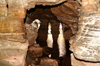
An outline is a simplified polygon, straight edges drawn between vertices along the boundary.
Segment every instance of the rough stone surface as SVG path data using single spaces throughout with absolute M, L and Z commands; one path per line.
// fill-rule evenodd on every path
M 24 30 L 24 25 L 23 20 L 18 19 L 20 20 L 16 19 L 18 20 L 16 20 L 5 18 L 1 20 L 0 21 L 0 39 L 8 40 L 21 41 L 25 41 L 25 37 L 24 39 L 25 35 Z
M 67 24 L 70 23 L 78 22 L 79 12 L 76 7 L 77 7 L 76 4 L 77 3 L 74 3 L 66 2 L 56 7 L 51 8 L 52 13 L 56 16 L 58 20 L 63 22 Z
M 26 0 L 20 1 L 22 0 L 7 0 L 8 6 L 10 8 L 24 8 L 26 3 L 27 3 Z
M 23 8 L 8 8 L 8 13 L 7 11 L 8 18 L 13 19 L 21 19 L 25 18 L 26 12 L 27 11 Z
M 5 5 L 6 4 L 6 0 L 0 0 L 0 4 Z
M 27 53 L 26 62 L 27 64 L 25 65 L 39 65 L 40 61 L 40 57 L 42 57 L 43 53 L 43 48 L 38 45 L 40 44 L 35 44 L 31 46 L 30 45 L 28 52 Z
M 28 41 L 26 41 L 26 39 L 25 39 L 25 31 L 24 31 L 24 19 L 23 18 L 25 18 L 25 15 L 26 13 L 24 8 L 20 8 L 21 7 L 21 5 L 19 5 L 21 3 L 20 0 L 17 0 L 17 1 L 16 0 L 12 1 L 12 0 L 6 0 L 6 1 L 5 0 L 0 0 L 0 66 L 24 66 L 25 65 L 25 58 L 26 58 L 27 49 L 28 49 Z M 20 7 L 17 7 L 17 6 L 20 6 Z M 17 1 L 19 1 L 18 3 Z M 13 1 L 16 1 L 16 2 Z M 23 6 L 23 4 L 22 5 Z M 10 1 L 11 1 L 11 2 Z M 16 4 L 17 3 L 17 4 Z
M 37 5 L 53 5 L 61 3 L 65 1 L 66 0 L 0 0 L 0 66 L 24 66 L 25 62 L 25 59 L 28 46 L 28 42 L 24 42 L 27 40 L 25 40 L 24 21 L 24 17 L 25 19 L 26 12 L 25 7 L 27 10 L 27 6 L 29 5 L 28 9 L 29 8 L 35 7 L 33 6 Z M 42 48 L 37 49 L 35 46 L 35 49 L 32 49 L 31 47 L 30 51 L 34 51 L 36 55 L 39 55 L 34 57 L 40 57 L 42 54 Z M 31 61 L 34 63 L 30 65 L 34 66 L 34 64 L 38 64 L 39 63 L 39 59 L 37 58 L 33 58 L 36 60 L 34 61 L 35 60 Z M 57 66 L 56 61 L 54 65 Z M 50 63 L 54 63 L 53 61 Z M 37 54 L 41 53 L 40 54 L 40 55 Z M 32 5 L 32 7 L 30 6 L 31 5 Z
M 34 44 L 33 46 L 29 48 L 29 54 L 33 54 L 31 55 L 34 57 L 41 57 L 43 54 L 43 48 L 38 45 L 39 44 Z M 32 52 L 33 52 L 34 53 L 32 53 Z
M 91 12 L 96 11 L 98 10 L 99 6 L 100 5 L 99 0 L 90 0 L 92 1 L 88 0 L 84 0 L 83 2 L 82 0 L 82 4 L 81 11 L 87 13 Z M 87 6 L 87 7 L 86 8 L 86 6 Z
M 76 55 L 78 59 L 79 58 L 90 61 L 100 61 L 100 58 L 98 58 L 100 55 L 100 48 L 99 50 L 100 46 L 99 42 L 100 43 L 99 41 L 100 37 L 99 38 L 100 30 L 99 24 L 100 20 L 99 21 L 100 17 L 98 13 L 92 13 L 92 15 L 86 16 L 88 17 L 84 16 L 80 17 L 81 21 L 80 20 L 79 24 L 78 28 L 79 27 L 77 34 L 73 37 L 72 38 L 73 41 L 71 42 L 70 40 L 71 45 L 72 44 L 71 48 L 75 55 L 75 57 Z
M 0 7 L 0 18 L 2 16 L 3 17 L 7 16 L 7 7 Z
M 33 29 L 31 25 L 32 24 L 27 24 L 26 22 L 25 26 L 26 28 L 27 38 L 29 42 L 29 46 L 33 45 L 34 44 L 35 44 L 37 36 L 38 36 L 37 30 L 36 27 L 35 29 L 33 25 Z
M 99 37 L 100 31 L 100 24 L 99 26 L 100 20 L 100 13 L 98 10 L 97 12 L 97 7 L 95 11 L 95 9 L 93 9 L 89 11 L 89 9 L 85 10 L 86 11 L 82 10 L 78 25 L 78 31 L 76 35 L 71 38 L 70 43 L 71 45 L 70 50 L 73 51 L 74 54 L 76 58 L 87 61 L 91 61 L 95 62 L 100 61 L 100 40 L 99 42 L 100 38 L 100 35 Z M 91 7 L 94 5 L 89 4 L 88 3 L 89 7 L 91 5 Z M 89 0 L 85 2 L 91 1 Z
M 8 3 L 8 7 L 13 8 L 24 8 L 28 9 L 36 7 L 34 6 L 37 5 L 44 5 L 42 6 L 49 5 L 54 5 L 59 4 L 67 0 L 22 0 L 24 1 L 18 0 L 6 0 L 8 1 L 4 0 L 0 0 L 0 6 L 6 6 L 4 5 L 6 4 L 7 5 Z M 2 4 L 3 5 L 1 5 L 1 4 Z
M 73 34 L 75 34 L 77 31 L 77 24 L 79 16 L 79 12 L 81 11 L 78 10 L 78 6 L 76 1 L 69 1 L 67 2 L 66 2 L 58 6 L 54 7 L 51 8 L 52 13 L 57 17 L 57 19 L 65 24 L 67 24 L 71 29 Z
M 0 25 L 1 29 L 0 27 L 0 32 L 5 33 L 20 33 L 24 31 L 24 25 L 23 20 L 18 19 L 20 20 L 16 19 L 17 20 L 11 19 L 6 19 L 4 20 L 0 20 L 1 27 Z
M 100 65 L 99 61 L 98 63 L 88 62 L 77 60 L 74 56 L 72 52 L 71 57 L 71 65 L 74 66 L 100 66 Z
M 40 66 L 58 66 L 58 64 L 56 60 L 46 58 L 42 58 L 44 59 L 41 59 Z
M 0 0 L 0 17 L 6 17 L 7 15 L 7 9 L 6 5 L 7 5 L 5 0 Z
M 25 43 L 15 42 L 4 40 L 0 40 L 0 66 L 24 66 L 25 62 L 25 59 L 27 51 L 28 46 L 28 42 Z
M 9 1 L 1 0 L 0 1 L 0 6 L 1 4 L 0 9 L 0 40 L 7 40 L 16 41 L 20 41 L 25 42 L 25 34 L 24 19 L 22 19 L 26 17 L 25 16 L 26 13 L 24 8 L 16 8 L 18 7 L 14 8 L 9 7 L 9 5 L 12 3 L 8 4 L 8 6 L 7 8 L 7 4 L 10 0 Z
M 29 0 L 27 1 L 28 5 L 27 3 L 26 9 L 34 8 L 36 4 L 37 5 L 44 5 L 42 6 L 51 5 L 56 5 L 66 1 L 67 0 Z

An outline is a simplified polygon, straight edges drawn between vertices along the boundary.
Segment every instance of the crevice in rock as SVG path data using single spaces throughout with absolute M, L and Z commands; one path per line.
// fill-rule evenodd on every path
M 40 59 L 40 63 L 36 64 L 36 65 L 42 64 L 41 63 L 42 58 L 48 57 L 48 54 L 52 54 L 51 60 L 52 59 L 56 60 L 59 65 L 60 66 L 67 66 L 65 65 L 71 66 L 70 59 L 70 54 L 71 52 L 69 50 L 69 43 L 68 41 L 72 35 L 73 35 L 70 27 L 69 24 L 67 24 L 63 22 L 58 20 L 57 17 L 58 16 L 56 16 L 52 13 L 51 9 L 55 7 L 54 5 L 54 7 L 52 6 L 53 7 L 48 6 L 50 7 L 46 6 L 47 7 L 39 6 L 34 7 L 36 8 L 31 9 L 28 11 L 27 12 L 26 23 L 31 24 L 33 20 L 38 19 L 41 21 L 41 25 L 38 31 L 38 35 L 36 39 L 37 44 L 41 46 L 38 46 L 37 49 L 40 51 L 38 47 L 42 48 L 43 55 L 41 57 L 41 55 L 38 57 L 34 57 L 33 54 L 35 53 L 36 56 L 36 52 L 32 52 L 36 50 L 37 51 L 36 49 L 31 51 L 30 50 L 28 51 L 28 55 L 26 61 L 28 61 L 29 63 L 27 64 L 31 65 L 31 63 L 34 64 L 35 64 L 35 63 L 36 62 L 34 58 L 36 58 Z M 65 40 L 66 46 L 66 52 L 67 52 L 65 57 L 63 58 L 59 58 L 59 48 L 58 50 L 57 40 L 59 32 L 59 25 L 60 21 L 63 25 L 64 37 L 66 41 Z M 53 36 L 53 42 L 54 40 L 53 44 L 53 48 L 49 48 L 48 49 L 46 40 L 47 38 L 48 25 L 49 21 L 51 24 L 51 28 L 52 26 L 51 30 L 52 28 L 51 32 Z M 34 48 L 35 43 L 28 48 L 30 49 L 35 48 L 35 46 Z M 30 59 L 28 58 L 32 58 L 33 56 L 33 59 Z M 31 60 L 35 61 L 33 62 Z M 30 60 L 30 62 L 29 61 L 27 60 Z M 63 16 L 65 16 L 64 14 Z

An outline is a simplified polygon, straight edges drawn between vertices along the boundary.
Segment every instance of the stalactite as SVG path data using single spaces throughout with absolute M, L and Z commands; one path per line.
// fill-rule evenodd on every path
M 53 48 L 53 38 L 51 32 L 51 26 L 50 22 L 48 26 L 48 30 L 47 41 L 47 46 L 51 48 Z M 51 54 L 48 56 L 51 57 Z
M 60 32 L 57 39 L 57 41 L 59 49 L 59 57 L 64 57 L 66 53 L 66 52 L 65 48 L 66 50 L 65 44 L 65 40 L 63 36 L 62 24 L 60 22 L 59 31 Z

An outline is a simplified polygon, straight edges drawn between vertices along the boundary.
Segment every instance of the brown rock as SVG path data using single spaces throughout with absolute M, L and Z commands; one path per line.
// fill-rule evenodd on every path
M 61 3 L 67 0 L 28 0 L 28 8 L 29 10 L 32 6 L 30 5 L 33 5 L 34 8 L 34 4 L 46 6 L 44 5 L 56 5 Z
M 43 51 L 42 47 L 41 47 L 38 45 L 34 44 L 33 46 L 29 48 L 29 53 L 32 54 L 33 57 L 41 57 L 43 53 Z
M 4 17 L 7 16 L 7 7 L 0 7 L 0 17 Z
M 26 59 L 27 64 L 29 65 L 33 64 L 34 65 L 38 65 L 40 62 L 40 58 L 37 57 L 41 57 L 43 53 L 43 49 L 38 45 L 40 44 L 34 44 L 33 46 L 29 47 L 29 48 Z
M 65 3 L 60 5 L 57 7 L 55 7 L 51 8 L 52 13 L 56 16 L 58 20 L 63 22 L 67 24 L 70 23 L 77 22 L 78 21 L 79 13 L 77 9 L 76 10 L 77 5 L 75 6 L 73 6 L 73 4 L 69 2 L 65 2 Z M 75 4 L 74 3 L 74 5 L 75 5 Z
M 27 52 L 28 46 L 28 41 L 24 43 L 16 42 L 9 41 L 5 40 L 0 40 L 0 66 L 24 66 L 25 62 L 25 57 Z
M 27 38 L 29 42 L 29 46 L 33 45 L 34 44 L 35 44 L 36 39 L 38 35 L 37 30 L 36 28 L 31 28 L 31 26 L 30 28 L 31 24 L 27 24 L 26 22 L 25 26 L 26 28 Z
M 71 29 L 73 34 L 76 34 L 78 29 L 77 24 L 78 23 L 72 23 L 74 24 L 69 24 L 69 26 Z
M 12 19 L 21 19 L 25 18 L 26 12 L 25 8 L 8 8 L 8 17 Z
M 100 55 L 100 48 L 99 50 L 100 43 L 99 45 L 100 42 L 98 38 L 99 38 L 100 30 L 99 32 L 100 28 L 99 24 L 100 20 L 98 20 L 100 16 L 99 17 L 99 12 L 95 13 L 91 12 L 88 13 L 87 11 L 87 13 L 83 14 L 85 15 L 81 14 L 80 21 L 78 24 L 78 31 L 74 37 L 72 38 L 71 39 L 70 44 L 71 42 L 71 47 L 70 48 L 73 52 L 76 58 L 81 59 L 87 61 L 91 61 L 96 62 L 100 61 L 100 57 L 99 59 Z
M 99 3 L 95 1 L 97 0 L 83 0 L 82 5 L 82 7 L 80 17 L 78 24 L 78 30 L 75 36 L 71 38 L 70 43 L 71 43 L 70 48 L 71 51 L 73 51 L 75 57 L 79 59 L 91 62 L 96 62 L 100 61 L 100 48 L 99 50 L 100 42 L 99 40 L 100 36 L 99 38 L 100 34 L 99 36 L 100 32 L 100 28 L 99 24 L 100 20 L 99 21 L 100 15 L 99 17 L 100 13 L 98 11 L 98 4 L 95 3 Z
M 37 66 L 35 64 L 31 64 L 31 66 Z
M 26 0 L 20 1 L 22 0 L 7 0 L 8 6 L 10 8 L 24 8 L 26 3 Z
M 74 66 L 100 66 L 100 63 L 87 62 L 78 60 L 74 57 L 73 52 L 71 55 L 71 65 Z
M 57 61 L 52 59 L 44 58 L 45 59 L 41 59 L 40 66 L 58 66 L 58 65 Z
M 4 20 L 0 20 L 0 33 L 1 31 L 0 35 L 0 39 L 14 40 L 14 42 L 16 38 L 16 41 L 20 40 L 18 41 L 25 39 L 24 26 L 23 20 L 20 20 L 16 19 L 18 20 L 8 19 L 2 19 Z
M 6 0 L 0 0 L 0 6 L 3 5 L 7 6 L 5 5 L 7 5 Z

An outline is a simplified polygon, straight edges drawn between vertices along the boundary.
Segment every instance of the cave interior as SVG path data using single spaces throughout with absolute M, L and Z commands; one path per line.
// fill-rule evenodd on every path
M 58 5 L 52 6 L 46 6 L 38 5 L 34 7 L 36 8 L 32 8 L 29 10 L 27 10 L 26 18 L 25 19 L 25 23 L 30 24 L 36 19 L 39 19 L 41 22 L 40 27 L 38 31 L 38 35 L 36 39 L 36 43 L 40 45 L 40 47 L 42 47 L 44 49 L 43 54 L 41 57 L 42 58 L 48 58 L 48 54 L 49 54 L 53 55 L 51 57 L 51 59 L 55 59 L 58 62 L 59 66 L 71 66 L 70 54 L 71 52 L 69 49 L 69 41 L 72 36 L 76 33 L 78 29 L 77 28 L 77 23 L 79 15 L 79 12 L 77 8 L 76 10 L 76 7 L 72 5 L 72 3 L 65 2 Z M 63 26 L 62 30 L 63 28 L 63 33 L 65 41 L 66 51 L 66 55 L 63 57 L 59 57 L 59 51 L 57 41 L 58 36 L 59 32 L 59 25 L 61 22 Z M 53 36 L 53 48 L 48 48 L 47 45 L 47 41 L 46 43 L 48 31 L 48 24 L 51 23 L 51 32 Z M 33 63 L 34 58 L 35 59 L 32 55 L 34 54 L 32 54 L 33 52 L 28 51 L 28 54 L 26 59 L 27 65 L 31 65 L 32 63 L 38 65 L 40 60 L 39 59 L 41 58 L 38 58 L 38 61 L 34 61 Z M 28 47 L 31 48 L 31 46 Z M 30 37 L 29 35 L 28 37 Z M 66 3 L 68 4 L 65 4 Z
M 100 66 L 100 19 L 100 0 L 0 0 L 0 66 Z

